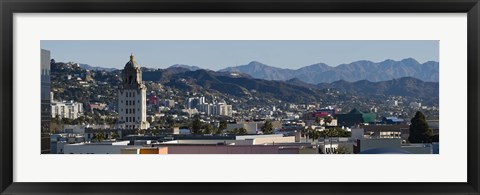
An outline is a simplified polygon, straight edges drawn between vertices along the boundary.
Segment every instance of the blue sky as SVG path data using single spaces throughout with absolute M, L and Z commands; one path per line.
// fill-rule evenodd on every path
M 51 51 L 51 57 L 57 61 L 62 62 L 70 61 L 108 68 L 122 68 L 129 59 L 131 53 L 135 54 L 135 59 L 140 66 L 154 68 L 165 68 L 175 64 L 193 65 L 212 70 L 217 70 L 227 67 L 247 64 L 252 61 L 258 61 L 268 65 L 283 68 L 297 69 L 309 65 L 317 63 L 325 63 L 331 66 L 335 66 L 360 60 L 368 60 L 379 62 L 387 59 L 398 60 L 411 57 L 422 63 L 428 61 L 439 61 L 439 40 L 410 40 L 387 41 L 325 40 L 247 40 L 157 40 L 153 41 L 147 40 L 114 40 L 110 41 L 98 40 L 43 40 L 40 47 Z

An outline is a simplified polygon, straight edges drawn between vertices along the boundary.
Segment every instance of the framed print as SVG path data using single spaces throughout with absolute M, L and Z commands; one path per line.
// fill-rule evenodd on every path
M 112 1 L 2 1 L 1 104 L 1 194 L 51 194 L 55 193 L 110 194 L 126 193 L 135 194 L 281 194 L 323 194 L 418 193 L 478 194 L 478 28 L 479 9 L 477 0 L 457 1 L 442 0 L 426 1 L 279 1 Z

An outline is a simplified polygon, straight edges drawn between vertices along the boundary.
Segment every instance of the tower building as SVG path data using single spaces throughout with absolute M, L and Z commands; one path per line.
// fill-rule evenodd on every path
M 140 68 L 134 59 L 133 53 L 130 57 L 130 61 L 127 62 L 122 72 L 121 78 L 122 80 L 118 90 L 118 109 L 119 117 L 118 119 L 119 127 L 125 129 L 145 129 L 149 128 L 149 124 L 146 119 L 146 87 L 142 79 L 142 73 Z
M 41 153 L 46 154 L 50 153 L 50 123 L 51 119 L 50 94 L 51 91 L 50 86 L 51 83 L 50 78 L 50 66 L 51 60 L 50 51 L 48 50 L 41 49 Z

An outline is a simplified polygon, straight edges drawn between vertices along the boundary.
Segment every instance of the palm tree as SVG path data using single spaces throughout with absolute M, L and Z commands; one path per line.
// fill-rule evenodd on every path
M 204 134 L 211 134 L 213 130 L 213 128 L 211 124 L 206 124 L 204 127 Z
M 100 142 L 104 140 L 105 138 L 104 134 L 102 133 L 95 133 L 93 137 L 92 136 L 92 140 L 94 140 L 96 142 Z
M 238 130 L 237 134 L 242 135 L 246 135 L 248 133 L 246 129 L 242 127 L 239 129 Z
M 228 125 L 227 126 L 227 121 L 226 120 L 222 120 L 220 123 L 219 127 L 219 131 L 222 131 L 226 129 Z
M 116 140 L 117 139 L 119 138 L 119 134 L 115 131 L 111 133 L 111 138 Z

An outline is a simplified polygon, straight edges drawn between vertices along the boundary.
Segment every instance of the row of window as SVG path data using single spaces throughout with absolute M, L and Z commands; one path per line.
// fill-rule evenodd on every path
M 135 114 L 135 109 L 126 109 L 126 114 Z
M 126 97 L 135 97 L 135 93 L 133 92 L 126 92 Z
M 126 122 L 136 122 L 135 117 L 126 117 Z M 138 116 L 137 118 L 138 122 L 140 120 Z M 123 117 L 120 119 L 123 120 Z
M 126 103 L 126 105 L 135 105 L 135 101 L 133 100 L 127 100 Z M 140 100 L 137 100 L 138 103 L 140 103 Z M 121 103 L 123 103 L 123 100 L 121 100 Z
M 133 115 L 135 113 L 135 109 L 133 108 L 129 109 L 127 107 L 126 111 L 126 114 L 132 113 Z M 137 108 L 137 111 L 140 111 L 140 108 Z M 122 112 L 123 112 L 123 108 L 119 110 L 121 111 Z

